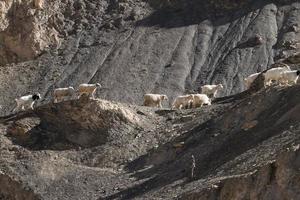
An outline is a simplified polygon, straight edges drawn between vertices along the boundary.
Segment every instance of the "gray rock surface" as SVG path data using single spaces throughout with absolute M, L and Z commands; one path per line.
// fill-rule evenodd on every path
M 104 199 L 270 199 L 299 199 L 300 137 L 299 115 L 300 89 L 299 85 L 288 87 L 273 86 L 269 88 L 263 88 L 263 74 L 256 79 L 249 90 L 244 91 L 243 78 L 253 73 L 287 63 L 294 69 L 299 69 L 300 3 L 292 0 L 202 0 L 163 0 L 69 0 L 45 1 L 43 8 L 36 8 L 32 1 L 14 0 L 0 0 L 0 199 L 10 200 L 63 199 L 97 200 Z M 141 107 L 144 93 L 163 93 L 169 95 L 170 103 L 179 94 L 198 92 L 200 86 L 208 83 L 223 83 L 224 89 L 211 106 L 189 110 L 172 110 L 168 108 L 160 109 Z M 91 83 L 99 82 L 104 86 L 96 92 L 100 99 L 89 100 L 85 97 L 54 104 L 51 96 L 54 88 L 72 86 L 76 87 L 82 82 Z M 37 104 L 34 110 L 12 113 L 16 97 L 39 91 L 43 97 Z
M 58 31 L 62 46 L 51 46 L 33 60 L 29 58 L 24 62 L 13 63 L 15 59 L 8 57 L 0 68 L 0 104 L 5 105 L 1 113 L 8 114 L 14 105 L 13 98 L 35 91 L 40 91 L 44 96 L 46 100 L 50 100 L 53 89 L 57 87 L 76 86 L 83 82 L 101 82 L 104 87 L 97 94 L 100 98 L 141 105 L 143 94 L 147 92 L 167 94 L 172 101 L 175 95 L 198 91 L 201 85 L 209 83 L 224 83 L 225 89 L 218 95 L 222 96 L 236 93 L 244 90 L 243 79 L 250 74 L 267 69 L 275 61 L 289 56 L 297 51 L 299 36 L 298 26 L 300 15 L 300 4 L 292 1 L 242 1 L 238 3 L 234 1 L 205 1 L 201 4 L 197 1 L 167 1 L 163 2 L 152 0 L 148 2 L 138 1 L 103 1 L 81 0 L 71 1 L 67 0 L 47 5 L 45 9 L 39 10 L 39 14 L 31 18 L 35 24 L 43 15 L 52 22 L 44 30 L 49 27 L 54 27 Z M 263 38 L 261 43 L 254 42 L 257 34 Z M 1 47 L 9 51 L 8 47 L 4 43 Z M 14 20 L 14 16 L 8 15 L 9 19 Z M 54 16 L 53 9 L 57 12 Z
M 180 111 L 165 109 L 157 109 L 128 105 L 100 100 L 75 100 L 40 106 L 33 111 L 22 112 L 0 118 L 0 198 L 5 199 L 154 199 L 281 199 L 298 199 L 300 190 L 299 179 L 300 153 L 299 117 L 300 85 L 290 87 L 275 87 L 261 90 L 243 97 L 235 96 L 220 99 L 211 106 Z M 27 127 L 17 132 L 10 128 L 14 123 L 16 127 Z M 195 159 L 193 176 L 191 176 L 193 163 L 192 155 Z

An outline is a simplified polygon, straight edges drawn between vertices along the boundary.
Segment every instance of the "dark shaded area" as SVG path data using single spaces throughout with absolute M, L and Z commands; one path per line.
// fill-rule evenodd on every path
M 245 0 L 241 1 L 233 0 L 193 0 L 189 1 L 179 0 L 167 1 L 151 0 L 147 2 L 156 10 L 150 16 L 144 19 L 137 22 L 137 26 L 158 26 L 166 28 L 170 28 L 193 25 L 198 24 L 206 20 L 211 20 L 213 25 L 217 26 L 228 23 L 247 16 L 251 12 L 258 10 L 268 4 L 273 3 L 279 6 L 287 5 L 298 1 L 294 0 L 287 0 L 289 1 L 281 0 L 274 1 L 270 0 Z M 258 41 L 255 34 L 244 43 L 236 47 L 240 48 L 244 48 L 259 45 L 264 41 Z M 290 30 L 291 31 L 295 31 L 294 29 Z

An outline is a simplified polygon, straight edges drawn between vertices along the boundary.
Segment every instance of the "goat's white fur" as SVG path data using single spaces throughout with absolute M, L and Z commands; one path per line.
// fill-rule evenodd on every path
M 292 84 L 296 84 L 299 77 L 300 71 L 298 70 L 291 70 L 293 71 L 289 71 L 281 72 L 281 76 L 279 80 L 279 83 L 285 85 L 289 85 L 290 83 Z
M 154 107 L 162 108 L 162 101 L 166 100 L 167 102 L 168 98 L 166 95 L 156 94 L 151 94 L 149 93 L 144 95 L 144 101 L 143 105 L 145 106 Z
M 194 96 L 192 94 L 188 94 L 188 95 L 177 96 L 172 104 L 172 109 L 176 108 L 177 109 L 181 109 L 186 107 L 190 108 L 193 103 L 194 99 Z
M 53 93 L 54 100 L 54 104 L 55 103 L 65 100 L 70 100 L 73 96 L 75 93 L 75 91 L 73 87 L 70 87 L 66 88 L 56 88 Z
M 194 99 L 193 100 L 193 108 L 200 107 L 201 107 L 206 104 L 207 105 L 211 105 L 211 101 L 207 95 L 205 94 L 193 94 Z
M 223 89 L 223 85 L 221 84 L 217 84 L 219 85 L 205 85 L 201 87 L 201 93 L 204 94 L 208 95 L 208 96 L 212 95 L 215 98 L 218 91 L 222 89 Z
M 273 80 L 274 81 L 276 82 L 274 83 L 278 83 L 280 78 L 281 78 L 282 74 L 280 73 L 287 71 L 291 71 L 289 66 L 286 66 L 282 67 L 272 68 L 265 72 L 264 75 L 265 80 L 264 81 L 264 85 L 266 86 L 270 86 Z
M 84 94 L 90 96 L 88 97 L 92 97 L 92 99 L 95 99 L 95 93 L 97 88 L 102 86 L 100 85 L 102 84 L 97 83 L 95 84 L 80 84 L 78 88 L 78 93 L 79 93 L 78 97 L 80 98 L 83 94 L 84 96 Z
M 23 96 L 15 99 L 15 100 L 17 104 L 17 105 L 13 110 L 13 112 L 18 111 L 21 109 L 22 110 L 28 109 L 32 109 L 33 111 L 33 106 L 36 100 L 41 99 L 41 97 L 39 93 L 36 94 Z

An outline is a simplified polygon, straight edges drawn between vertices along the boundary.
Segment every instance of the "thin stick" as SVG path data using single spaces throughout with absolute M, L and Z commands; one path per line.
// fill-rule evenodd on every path
M 195 159 L 194 155 L 192 155 L 192 159 L 191 170 L 191 179 L 194 179 L 194 171 L 196 166 Z

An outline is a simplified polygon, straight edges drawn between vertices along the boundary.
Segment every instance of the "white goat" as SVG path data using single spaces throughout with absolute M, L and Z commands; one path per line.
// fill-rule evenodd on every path
M 201 87 L 201 93 L 205 94 L 209 96 L 211 96 L 211 95 L 215 98 L 218 91 L 222 89 L 223 89 L 223 85 L 221 84 L 217 84 L 219 85 L 205 85 Z
M 40 99 L 41 99 L 41 95 L 39 93 L 35 93 L 37 94 L 23 96 L 19 98 L 16 98 L 15 100 L 17 104 L 17 105 L 13 110 L 13 112 L 18 111 L 21 109 L 22 110 L 29 109 L 29 108 L 33 110 L 33 106 L 36 101 Z
M 191 94 L 187 95 L 184 95 L 176 97 L 176 98 L 172 104 L 172 109 L 176 108 L 176 109 L 189 108 L 190 108 L 192 104 L 193 105 L 194 96 Z
M 211 101 L 207 95 L 205 94 L 193 94 L 194 98 L 193 103 L 193 108 L 200 107 L 201 107 L 206 104 L 207 105 L 211 105 Z
M 95 99 L 95 93 L 97 88 L 102 86 L 100 85 L 102 84 L 97 83 L 95 84 L 80 84 L 78 88 L 78 94 L 79 92 L 78 98 L 79 98 L 84 94 L 88 95 L 90 97 L 91 95 L 92 99 Z
M 166 95 L 156 94 L 145 94 L 144 97 L 144 104 L 143 104 L 144 106 L 155 107 L 162 108 L 162 104 L 161 104 L 164 100 L 168 101 L 168 97 Z
M 254 80 L 258 77 L 259 74 L 261 74 L 261 72 L 257 73 L 255 73 L 250 75 L 246 78 L 244 80 L 245 85 L 247 89 L 249 89 Z
M 278 83 L 278 82 L 282 75 L 281 73 L 287 71 L 291 71 L 289 66 L 285 65 L 287 66 L 282 67 L 278 67 L 269 69 L 269 70 L 264 73 L 264 79 L 265 77 L 264 84 L 266 86 L 270 86 L 273 80 L 274 81 L 276 82 L 274 83 Z
M 289 85 L 289 83 L 294 84 L 296 84 L 300 74 L 300 71 L 298 70 L 291 70 L 293 71 L 289 71 L 281 72 L 281 76 L 279 80 L 279 83 L 285 85 Z
M 75 93 L 75 91 L 73 87 L 70 87 L 66 88 L 56 88 L 53 93 L 54 99 L 54 103 L 55 103 L 65 100 L 70 100 L 73 96 Z

